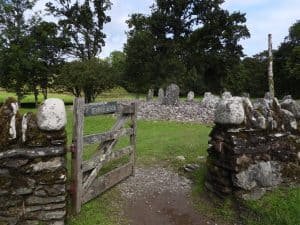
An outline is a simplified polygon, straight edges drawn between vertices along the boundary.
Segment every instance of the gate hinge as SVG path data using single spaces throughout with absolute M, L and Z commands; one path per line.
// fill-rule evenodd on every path
M 76 152 L 76 148 L 74 144 L 70 144 L 72 145 L 69 147 L 69 152 L 74 153 Z
M 72 196 L 75 192 L 76 194 L 76 187 L 74 183 L 75 182 L 73 182 L 69 184 L 68 189 L 69 192 Z

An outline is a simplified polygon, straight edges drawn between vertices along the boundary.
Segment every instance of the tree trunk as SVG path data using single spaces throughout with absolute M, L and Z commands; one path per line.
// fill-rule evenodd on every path
M 269 34 L 268 37 L 268 58 L 269 56 L 268 63 L 268 77 L 269 91 L 271 96 L 274 97 L 275 95 L 274 85 L 273 72 L 273 62 L 272 45 L 272 34 Z
M 34 88 L 34 92 L 35 106 L 37 109 L 38 105 L 38 93 L 39 95 L 38 90 L 37 88 Z
M 43 88 L 42 87 L 42 92 L 44 100 L 46 100 L 48 98 L 48 94 L 47 87 Z

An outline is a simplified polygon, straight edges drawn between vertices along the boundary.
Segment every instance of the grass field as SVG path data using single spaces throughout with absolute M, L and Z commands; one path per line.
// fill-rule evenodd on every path
M 238 210 L 235 202 L 229 198 L 225 200 L 213 200 L 204 190 L 203 184 L 205 172 L 205 164 L 202 163 L 200 169 L 190 177 L 195 181 L 194 194 L 195 204 L 199 211 L 209 217 L 216 217 L 228 224 L 232 224 L 237 220 L 242 222 L 247 225 L 300 225 L 300 188 L 293 188 L 277 189 L 269 193 L 259 201 L 249 201 L 242 203 L 246 208 L 245 213 Z M 137 145 L 138 165 L 146 165 L 159 164 L 163 166 L 171 166 L 176 170 L 180 171 L 181 166 L 186 163 L 195 162 L 199 163 L 196 157 L 206 155 L 208 137 L 211 127 L 197 124 L 169 122 L 143 121 L 138 121 Z M 68 218 L 68 224 L 75 225 L 111 225 L 124 224 L 120 217 L 119 213 L 121 202 L 120 195 L 116 189 L 112 189 L 100 197 L 84 205 L 80 215 Z M 88 117 L 85 122 L 85 134 L 89 134 L 107 130 L 112 126 L 116 119 L 110 116 Z M 67 107 L 68 122 L 67 129 L 69 143 L 71 141 L 72 125 L 72 113 L 70 107 Z M 123 94 L 105 95 L 99 98 L 99 100 L 126 97 L 127 100 L 135 96 L 124 93 Z M 93 153 L 95 146 L 89 146 L 83 157 L 87 158 Z M 65 101 L 72 101 L 72 96 L 62 94 L 49 96 L 64 98 Z M 175 159 L 177 155 L 182 155 L 186 158 L 186 162 L 180 162 Z M 10 95 L 0 93 L 0 101 Z M 21 109 L 21 113 L 29 110 L 27 109 Z M 127 142 L 125 140 L 121 140 L 121 145 Z M 27 101 L 33 101 L 29 95 Z M 35 109 L 29 109 L 31 112 Z

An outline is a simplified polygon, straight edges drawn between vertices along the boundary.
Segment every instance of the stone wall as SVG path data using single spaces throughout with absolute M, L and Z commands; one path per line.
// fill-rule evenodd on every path
M 23 115 L 19 115 L 17 104 L 14 99 L 9 99 L 0 109 L 0 125 L 1 129 L 0 134 L 1 139 L 0 152 L 0 225 L 10 224 L 24 225 L 45 224 L 60 225 L 64 224 L 66 213 L 66 178 L 67 174 L 66 163 L 66 133 L 64 127 L 66 122 L 65 111 L 62 101 L 55 99 L 48 99 L 39 109 L 37 115 L 30 113 Z
M 266 95 L 266 97 L 257 101 L 253 105 L 248 98 L 232 97 L 224 97 L 218 104 L 215 113 L 215 125 L 210 135 L 209 147 L 208 152 L 209 154 L 207 162 L 208 170 L 205 186 L 210 190 L 220 196 L 224 196 L 230 194 L 234 194 L 245 199 L 258 199 L 268 190 L 279 185 L 288 185 L 299 184 L 300 178 L 300 107 L 295 101 L 290 98 L 285 99 L 280 104 L 277 99 L 273 99 Z

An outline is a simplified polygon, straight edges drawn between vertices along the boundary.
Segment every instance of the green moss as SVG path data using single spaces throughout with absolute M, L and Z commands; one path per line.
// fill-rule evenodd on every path
M 26 137 L 26 141 L 24 144 L 25 146 L 34 147 L 46 146 L 50 146 L 52 140 L 66 140 L 66 133 L 64 129 L 59 131 L 43 131 L 38 128 L 36 115 L 32 113 L 28 113 L 27 116 L 27 126 Z

